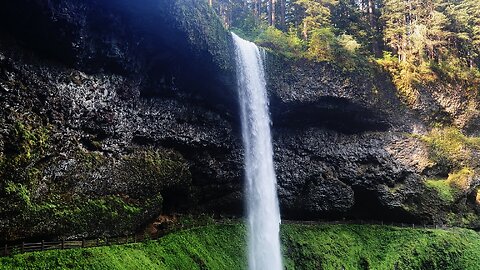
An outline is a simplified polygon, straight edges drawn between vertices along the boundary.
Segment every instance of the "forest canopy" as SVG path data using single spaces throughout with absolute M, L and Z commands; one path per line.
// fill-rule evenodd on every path
M 209 4 L 218 12 L 227 27 L 264 47 L 293 58 L 306 58 L 317 61 L 330 61 L 348 69 L 364 68 L 365 63 L 378 64 L 390 72 L 395 83 L 407 102 L 411 102 L 415 97 L 415 89 L 417 85 L 439 81 L 458 84 L 470 88 L 477 87 L 480 82 L 480 1 L 476 0 L 209 0 Z

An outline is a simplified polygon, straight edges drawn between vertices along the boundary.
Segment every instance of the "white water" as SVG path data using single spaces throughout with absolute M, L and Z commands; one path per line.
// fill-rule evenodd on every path
M 262 57 L 259 49 L 254 43 L 244 40 L 232 33 L 236 51 L 238 89 L 241 111 L 242 133 L 245 152 L 246 198 L 248 221 L 248 261 L 250 270 L 282 270 L 282 263 L 279 234 L 280 218 L 276 186 L 276 178 L 273 163 L 273 154 L 270 127 L 270 120 L 268 106 L 268 102 Z

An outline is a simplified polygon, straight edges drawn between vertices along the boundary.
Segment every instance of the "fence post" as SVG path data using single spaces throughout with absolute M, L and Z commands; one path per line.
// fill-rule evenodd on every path
M 85 248 L 85 239 L 82 239 L 82 246 L 80 247 Z
M 138 235 L 134 234 L 134 243 L 138 242 L 137 241 L 137 236 Z
M 23 254 L 24 252 L 25 246 L 25 242 L 22 242 L 21 251 Z
M 7 256 L 8 256 L 8 244 L 5 244 L 4 249 L 4 255 Z
M 41 251 L 44 251 L 44 240 L 42 240 L 41 243 Z
M 61 244 L 61 249 L 63 250 L 65 247 L 65 241 L 66 240 L 62 239 Z
M 96 246 L 100 246 L 99 239 L 97 236 L 96 242 Z

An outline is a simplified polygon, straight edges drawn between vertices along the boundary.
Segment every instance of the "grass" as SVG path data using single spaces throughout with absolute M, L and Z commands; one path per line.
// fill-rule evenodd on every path
M 355 270 L 360 269 L 374 269 L 378 270 L 405 269 L 480 270 L 480 234 L 464 229 L 438 230 L 403 228 L 373 225 L 282 225 L 282 234 L 283 252 L 285 256 L 284 262 L 287 269 Z M 246 269 L 245 246 L 245 227 L 240 224 L 235 225 L 214 225 L 173 233 L 158 240 L 145 243 L 96 248 L 23 254 L 0 259 L 0 269 L 173 269 Z

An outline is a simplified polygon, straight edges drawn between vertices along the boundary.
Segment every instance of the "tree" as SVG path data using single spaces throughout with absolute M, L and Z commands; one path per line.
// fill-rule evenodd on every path
M 329 6 L 333 5 L 338 1 L 334 0 L 296 0 L 295 4 L 303 8 L 305 14 L 302 21 L 302 30 L 303 38 L 307 41 L 309 34 L 313 29 L 328 26 L 330 23 L 330 10 Z
M 336 28 L 338 34 L 346 34 L 354 37 L 363 44 L 365 48 L 377 57 L 382 57 L 383 41 L 383 32 L 384 24 L 381 18 L 381 11 L 383 7 L 383 0 L 339 0 L 337 4 L 332 6 L 331 10 L 332 16 L 331 15 L 332 23 Z
M 286 29 L 286 0 L 280 0 L 280 15 L 279 26 L 278 28 L 285 31 Z

